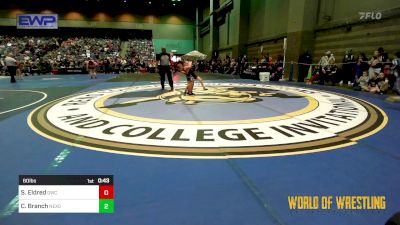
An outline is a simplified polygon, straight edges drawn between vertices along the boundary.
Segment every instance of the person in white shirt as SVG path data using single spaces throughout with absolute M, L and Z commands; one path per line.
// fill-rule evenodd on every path
M 334 64 L 335 60 L 335 59 L 332 53 L 330 52 L 332 51 L 327 51 L 325 55 L 321 57 L 321 58 L 318 64 L 319 65 L 323 68 L 327 66 L 327 65 L 331 65 Z
M 164 90 L 165 76 L 167 76 L 168 80 L 171 90 L 172 91 L 174 90 L 173 83 L 172 75 L 171 71 L 170 64 L 171 59 L 170 54 L 167 53 L 165 48 L 162 48 L 162 52 L 159 56 L 159 67 L 160 81 L 162 90 Z
M 3 75 L 6 70 L 7 67 L 5 65 L 4 59 L 2 54 L 0 57 L 0 75 Z

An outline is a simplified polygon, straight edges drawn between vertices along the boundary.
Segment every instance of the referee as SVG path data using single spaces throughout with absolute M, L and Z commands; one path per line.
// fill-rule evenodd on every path
M 14 60 L 12 53 L 9 53 L 5 59 L 5 64 L 9 73 L 11 77 L 11 83 L 15 83 L 16 81 L 15 77 L 17 68 L 17 62 L 15 58 Z
M 174 90 L 173 85 L 172 72 L 171 74 L 170 61 L 171 59 L 169 54 L 167 53 L 165 48 L 161 48 L 162 52 L 159 57 L 159 71 L 161 84 L 162 90 L 164 90 L 165 76 L 167 76 L 168 80 L 171 90 L 172 91 Z

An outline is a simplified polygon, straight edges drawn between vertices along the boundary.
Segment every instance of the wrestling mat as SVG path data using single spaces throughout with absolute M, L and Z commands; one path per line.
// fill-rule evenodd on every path
M 185 95 L 185 79 L 176 80 L 174 91 L 161 90 L 156 74 L 136 75 L 100 75 L 98 80 L 90 80 L 86 75 L 28 77 L 13 85 L 6 79 L 0 79 L 0 140 L 1 146 L 0 169 L 4 172 L 0 182 L 0 224 L 10 225 L 23 224 L 147 224 L 151 225 L 190 224 L 238 225 L 243 224 L 384 224 L 389 217 L 400 210 L 399 174 L 400 170 L 398 140 L 400 104 L 383 101 L 384 97 L 338 87 L 312 86 L 290 82 L 264 82 L 236 79 L 230 76 L 202 74 L 207 90 L 196 83 L 193 95 Z M 112 214 L 18 214 L 18 178 L 20 174 L 77 175 L 114 174 L 115 210 Z

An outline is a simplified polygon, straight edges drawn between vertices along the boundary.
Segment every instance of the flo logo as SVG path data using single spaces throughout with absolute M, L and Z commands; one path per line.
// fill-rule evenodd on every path
M 38 133 L 52 140 L 88 149 L 122 154 L 163 157 L 194 158 L 259 157 L 307 153 L 335 149 L 355 144 L 360 139 L 376 133 L 386 125 L 387 118 L 384 112 L 370 103 L 354 98 L 326 92 L 302 88 L 259 84 L 219 83 L 210 83 L 208 91 L 195 90 L 196 96 L 184 96 L 184 86 L 178 86 L 174 92 L 160 92 L 158 85 L 137 86 L 93 91 L 66 97 L 46 104 L 34 110 L 27 119 L 30 127 Z
M 360 18 L 360 20 L 380 20 L 382 17 L 382 13 L 380 12 L 359 12 Z

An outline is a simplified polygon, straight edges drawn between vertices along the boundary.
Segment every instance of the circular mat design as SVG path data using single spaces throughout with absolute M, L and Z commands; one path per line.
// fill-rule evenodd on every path
M 185 86 L 179 84 L 174 91 L 159 91 L 159 85 L 148 85 L 99 90 L 68 96 L 43 105 L 32 112 L 28 119 L 29 126 L 38 133 L 50 139 L 71 145 L 94 150 L 124 154 L 165 157 L 190 158 L 263 157 L 307 153 L 335 149 L 354 144 L 360 139 L 376 133 L 387 124 L 387 116 L 381 109 L 365 101 L 352 97 L 329 92 L 298 87 L 261 84 L 220 83 L 210 83 L 207 90 L 196 88 L 193 96 L 185 95 Z

